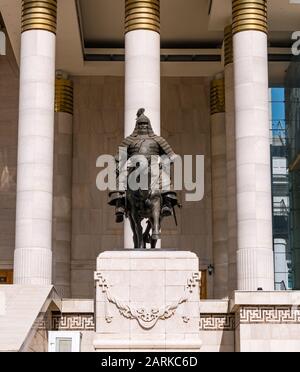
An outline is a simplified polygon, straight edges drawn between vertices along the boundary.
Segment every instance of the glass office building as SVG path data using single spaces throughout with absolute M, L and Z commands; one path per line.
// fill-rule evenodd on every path
M 270 91 L 270 118 L 272 173 L 273 231 L 274 260 L 275 272 L 275 289 L 280 290 L 293 289 L 290 237 L 289 231 L 290 215 L 289 177 L 287 159 L 287 137 L 285 107 L 285 88 L 272 88 Z
M 286 77 L 286 118 L 288 138 L 287 145 L 287 150 L 289 174 L 290 211 L 290 243 L 292 255 L 293 289 L 300 289 L 300 74 L 300 63 L 299 58 L 295 58 L 290 65 Z

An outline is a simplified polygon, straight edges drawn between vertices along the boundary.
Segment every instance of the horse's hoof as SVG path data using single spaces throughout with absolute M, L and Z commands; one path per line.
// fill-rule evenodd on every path
M 153 234 L 152 236 L 152 240 L 159 240 L 161 238 L 160 234 Z

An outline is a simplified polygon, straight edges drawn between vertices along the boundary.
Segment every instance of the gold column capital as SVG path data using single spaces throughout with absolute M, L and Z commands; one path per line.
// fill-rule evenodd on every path
M 57 7 L 57 0 L 37 0 L 39 1 L 31 0 L 22 0 L 22 32 L 30 30 L 45 30 L 56 34 Z
M 226 66 L 231 63 L 233 63 L 233 40 L 232 29 L 232 25 L 228 25 L 224 30 L 224 60 L 225 66 Z
M 135 30 L 147 30 L 154 31 L 160 33 L 160 0 L 125 0 L 125 33 Z
M 233 20 L 232 27 L 233 35 L 239 32 L 252 30 L 259 31 L 266 33 L 268 32 L 267 17 L 267 0 L 232 0 L 232 14 Z
M 224 113 L 225 111 L 225 87 L 224 78 L 218 78 L 220 79 L 216 79 L 212 80 L 211 84 L 210 93 L 210 101 L 211 115 L 213 115 L 219 113 Z
M 56 78 L 55 83 L 55 112 L 64 112 L 73 115 L 73 82 L 63 76 L 58 75 Z

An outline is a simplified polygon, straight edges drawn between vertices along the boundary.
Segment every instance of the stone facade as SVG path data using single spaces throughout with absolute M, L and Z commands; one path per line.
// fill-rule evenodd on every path
M 276 352 L 280 351 L 295 352 L 300 351 L 300 292 L 275 292 L 271 293 L 243 292 L 234 292 L 232 300 L 200 300 L 200 309 L 199 334 L 202 342 L 200 352 L 233 352 L 262 351 Z M 91 311 L 93 307 L 92 301 L 63 301 L 62 314 L 56 312 L 52 317 L 52 330 L 77 331 L 82 332 L 82 349 L 86 351 L 94 351 L 92 343 L 95 333 L 93 327 L 96 322 L 96 316 Z M 72 303 L 71 307 L 67 304 Z M 135 322 L 134 318 L 131 322 Z
M 99 155 L 106 154 L 114 154 L 124 135 L 124 79 L 113 77 L 74 77 L 74 124 L 72 226 L 72 257 L 71 268 L 72 298 L 92 298 L 94 293 L 93 274 L 95 267 L 96 257 L 102 251 L 123 249 L 123 231 L 122 226 L 115 223 L 113 209 L 107 205 L 107 193 L 98 191 L 95 182 L 99 169 L 96 168 L 96 160 Z M 182 194 L 183 209 L 178 212 L 178 228 L 172 218 L 163 222 L 162 247 L 180 250 L 190 250 L 196 253 L 200 260 L 200 268 L 205 270 L 212 261 L 211 181 L 210 146 L 209 87 L 209 78 L 162 78 L 162 135 L 180 155 L 186 154 L 193 155 L 205 155 L 205 197 L 201 202 L 193 203 L 186 203 Z M 209 295 L 211 295 L 211 282 L 208 282 Z
M 71 255 L 72 233 L 72 211 L 71 207 L 72 201 L 72 171 L 73 153 L 72 149 L 73 137 L 72 132 L 73 128 L 72 115 L 64 112 L 58 112 L 55 116 L 54 172 L 53 193 L 53 221 L 52 232 L 53 266 L 52 273 L 54 282 L 58 291 L 62 298 L 70 298 L 71 276 L 70 263 Z
M 11 46 L 7 39 L 7 56 L 0 56 L 0 150 L 0 270 L 13 269 L 13 263 L 15 239 L 16 194 L 17 141 L 18 125 L 18 107 L 19 85 L 19 72 Z
M 96 167 L 96 158 L 103 153 L 114 154 L 123 136 L 124 121 L 123 117 L 124 105 L 124 79 L 115 77 L 73 77 L 74 85 L 74 121 L 73 154 L 72 209 L 71 293 L 73 298 L 92 298 L 94 293 L 93 278 L 96 257 L 101 252 L 107 250 L 121 249 L 123 242 L 123 229 L 114 222 L 113 209 L 107 205 L 107 195 L 97 190 L 95 180 L 99 171 Z M 166 248 L 186 249 L 194 251 L 200 257 L 200 268 L 205 269 L 212 262 L 211 189 L 209 100 L 209 78 L 162 78 L 162 134 L 179 154 L 205 155 L 205 199 L 197 203 L 186 203 L 182 194 L 183 209 L 178 213 L 178 228 L 171 218 L 163 223 L 163 235 L 162 246 Z M 12 62 L 12 54 L 1 58 L 3 76 L 1 80 L 2 93 L 6 98 L 0 101 L 5 103 L 5 109 L 1 109 L 1 128 L 3 128 L 2 144 L 0 148 L 3 161 L 2 174 L 5 185 L 0 191 L 0 211 L 3 221 L 1 225 L 5 230 L 0 238 L 0 269 L 12 268 L 14 247 L 17 145 L 18 85 L 17 67 Z M 208 295 L 212 293 L 212 282 L 208 281 Z M 62 236 L 70 233 L 59 230 L 58 233 Z M 7 97 L 7 85 L 12 86 Z M 54 223 L 53 232 L 57 232 Z

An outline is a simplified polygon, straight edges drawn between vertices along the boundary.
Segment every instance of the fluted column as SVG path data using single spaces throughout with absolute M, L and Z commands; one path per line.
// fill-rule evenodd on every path
M 66 73 L 57 72 L 55 87 L 55 133 L 54 156 L 54 179 L 53 186 L 54 186 L 53 209 L 53 281 L 56 288 L 61 297 L 70 298 L 71 294 L 70 288 L 71 282 L 71 248 L 72 214 L 72 170 L 73 116 L 73 84 Z
M 157 135 L 160 135 L 160 0 L 125 0 L 125 136 L 129 136 L 133 132 L 135 125 L 136 114 L 139 108 L 145 107 L 147 116 L 151 119 L 151 123 L 154 131 Z M 125 224 L 124 240 L 125 248 L 133 248 L 132 233 L 128 220 Z
M 14 284 L 33 284 L 40 285 L 51 284 L 52 258 L 52 198 L 53 164 L 54 122 L 54 105 L 56 18 L 57 0 L 41 0 L 37 1 L 22 0 L 22 23 L 20 73 L 19 129 L 18 146 L 17 185 L 16 236 L 14 266 Z
M 267 0 L 233 0 L 233 17 L 232 32 L 233 30 L 235 109 L 236 125 L 237 202 L 238 244 L 237 259 L 238 289 L 251 291 L 260 288 L 264 290 L 274 290 L 274 276 L 272 238 L 271 180 L 270 159 L 268 84 L 267 18 Z
M 237 272 L 236 265 L 237 243 L 237 213 L 236 190 L 236 157 L 235 134 L 235 115 L 234 92 L 234 78 L 233 55 L 232 25 L 230 25 L 224 29 L 224 60 L 225 64 L 224 68 L 225 84 L 225 110 L 226 132 L 226 148 L 227 170 L 227 207 L 228 241 L 228 286 L 229 294 L 233 291 L 237 289 Z
M 227 241 L 228 237 L 227 228 L 227 203 L 226 158 L 226 136 L 225 113 L 225 91 L 223 74 L 212 81 L 211 86 L 211 146 L 212 168 L 212 215 L 213 237 L 214 282 L 214 297 L 219 299 L 228 296 L 228 260 Z

